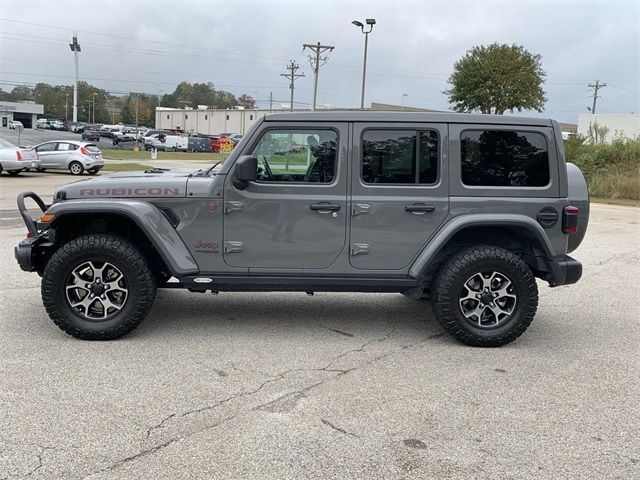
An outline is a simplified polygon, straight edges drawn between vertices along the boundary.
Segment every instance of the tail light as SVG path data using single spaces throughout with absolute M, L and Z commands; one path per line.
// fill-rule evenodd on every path
M 84 155 L 88 155 L 87 156 L 90 154 L 88 150 L 84 147 L 80 147 L 80 153 Z
M 562 229 L 565 234 L 573 234 L 577 232 L 578 228 L 578 220 L 579 208 L 572 206 L 568 206 L 564 208 L 563 215 Z
M 18 161 L 22 161 L 22 155 L 20 151 L 21 150 L 17 150 L 16 152 L 17 158 Z

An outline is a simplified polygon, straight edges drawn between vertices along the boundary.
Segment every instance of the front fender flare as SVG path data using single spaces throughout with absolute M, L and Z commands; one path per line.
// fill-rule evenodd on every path
M 436 233 L 416 258 L 409 271 L 409 277 L 418 279 L 428 268 L 431 262 L 454 235 L 464 229 L 471 227 L 489 227 L 493 226 L 504 227 L 515 227 L 524 229 L 535 237 L 547 257 L 551 259 L 555 257 L 553 248 L 541 225 L 531 218 L 524 215 L 514 214 L 475 214 L 457 216 L 446 222 Z
M 161 211 L 153 205 L 145 201 L 125 199 L 97 199 L 83 200 L 71 200 L 54 204 L 45 212 L 56 216 L 53 225 L 58 220 L 66 216 L 76 214 L 99 214 L 103 213 L 123 216 L 132 221 L 146 235 L 161 257 L 172 275 L 179 277 L 199 272 L 198 266 L 179 235 Z

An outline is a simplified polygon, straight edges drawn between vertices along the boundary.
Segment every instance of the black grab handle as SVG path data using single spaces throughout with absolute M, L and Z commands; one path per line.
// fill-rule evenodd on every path
M 21 192 L 17 197 L 17 203 L 20 215 L 21 215 L 29 232 L 33 235 L 38 234 L 36 223 L 29 215 L 27 209 L 25 205 L 25 198 L 31 198 L 36 203 L 43 213 L 47 210 L 47 206 L 44 202 L 36 193 L 32 192 Z
M 312 210 L 317 211 L 339 211 L 341 207 L 339 204 L 323 203 L 319 203 L 317 204 L 312 204 L 308 207 Z
M 414 204 L 412 205 L 405 205 L 405 211 L 410 212 L 431 212 L 435 211 L 435 206 L 431 205 L 419 204 Z

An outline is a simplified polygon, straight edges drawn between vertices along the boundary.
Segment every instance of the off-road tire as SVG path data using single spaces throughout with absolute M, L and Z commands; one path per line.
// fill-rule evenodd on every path
M 60 329 L 77 338 L 87 340 L 112 340 L 123 336 L 135 329 L 142 321 L 151 309 L 155 297 L 156 283 L 152 270 L 142 253 L 129 241 L 119 236 L 111 234 L 89 234 L 71 240 L 55 252 L 47 264 L 43 274 L 41 290 L 44 305 L 50 317 Z M 93 321 L 86 318 L 72 308 L 67 299 L 65 291 L 66 280 L 74 269 L 85 261 L 107 261 L 115 266 L 124 274 L 128 287 L 128 297 L 122 308 L 115 316 L 103 321 Z
M 81 163 L 77 161 L 74 161 L 69 164 L 69 170 L 72 175 L 82 175 L 84 171 L 84 167 Z M 79 170 L 76 170 L 76 172 L 74 172 L 74 168 L 75 166 L 79 166 Z
M 538 302 L 538 290 L 534 275 L 526 264 L 516 255 L 502 248 L 494 246 L 477 246 L 462 250 L 448 259 L 438 271 L 433 284 L 433 314 L 448 333 L 463 344 L 479 347 L 497 347 L 510 343 L 520 336 L 530 325 L 536 313 Z M 459 303 L 460 296 L 465 282 L 475 273 L 488 270 L 498 271 L 510 278 L 517 292 L 517 299 L 512 314 L 501 323 L 491 328 L 484 328 L 474 324 L 464 316 Z

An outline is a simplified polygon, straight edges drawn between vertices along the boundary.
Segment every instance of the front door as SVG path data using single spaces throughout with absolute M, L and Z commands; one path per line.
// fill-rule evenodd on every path
M 447 151 L 448 137 L 446 124 L 402 124 L 378 127 L 367 124 L 354 124 L 354 150 L 355 154 L 352 183 L 350 245 L 350 262 L 355 269 L 378 270 L 405 270 L 446 218 L 448 214 L 449 202 L 447 179 Z
M 333 124 L 329 127 L 310 123 L 298 123 L 291 125 L 270 122 L 242 151 L 243 155 L 255 155 L 258 160 L 258 178 L 242 191 L 233 185 L 234 168 L 230 170 L 225 181 L 224 258 L 227 265 L 252 269 L 286 270 L 293 269 L 325 269 L 335 261 L 346 245 L 347 193 L 347 124 Z

